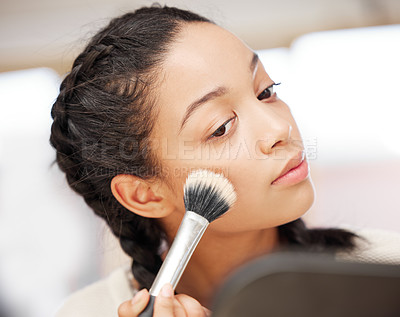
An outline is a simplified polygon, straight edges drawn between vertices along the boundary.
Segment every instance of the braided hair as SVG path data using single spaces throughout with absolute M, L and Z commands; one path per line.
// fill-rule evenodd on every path
M 158 223 L 153 219 L 142 217 L 128 210 L 119 203 L 112 194 L 110 185 L 113 177 L 119 174 L 131 174 L 146 180 L 160 176 L 161 167 L 156 157 L 151 153 L 149 139 L 155 117 L 154 102 L 151 98 L 151 92 L 154 87 L 157 70 L 170 45 L 178 34 L 183 24 L 198 22 L 212 22 L 192 12 L 169 7 L 154 6 L 142 8 L 114 19 L 95 35 L 75 61 L 70 72 L 61 83 L 59 95 L 52 108 L 51 115 L 53 119 L 50 142 L 56 150 L 56 161 L 65 174 L 70 187 L 84 198 L 85 202 L 93 209 L 95 213 L 106 221 L 114 235 L 119 239 L 122 248 L 132 259 L 132 273 L 142 289 L 150 287 L 162 263 L 160 251 L 165 235 Z M 278 227 L 281 242 L 321 250 L 329 247 L 346 249 L 353 246 L 353 234 L 340 229 L 318 230 L 310 230 L 306 228 L 302 219 Z
M 149 288 L 162 262 L 159 252 L 164 234 L 157 222 L 137 215 L 127 210 L 113 197 L 110 186 L 112 178 L 119 174 L 132 174 L 144 179 L 155 177 L 160 173 L 157 161 L 150 151 L 148 139 L 154 122 L 154 101 L 149 98 L 154 81 L 156 69 L 183 23 L 204 22 L 208 20 L 190 12 L 167 7 L 154 6 L 141 9 L 114 19 L 103 29 L 94 36 L 83 51 L 76 59 L 70 72 L 61 83 L 59 95 L 52 108 L 51 115 L 53 119 L 50 142 L 56 150 L 56 159 L 59 166 L 65 174 L 70 187 L 84 198 L 85 202 L 93 209 L 95 213 L 106 221 L 119 240 L 123 250 L 133 259 L 132 272 L 141 287 Z

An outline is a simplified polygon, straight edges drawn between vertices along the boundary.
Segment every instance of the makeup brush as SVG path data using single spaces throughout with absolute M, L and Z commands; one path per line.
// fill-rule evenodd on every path
M 208 170 L 196 170 L 188 175 L 184 188 L 184 202 L 186 211 L 175 238 L 161 267 L 149 291 L 150 295 L 150 299 L 147 308 L 138 316 L 143 317 L 152 317 L 155 298 L 166 283 L 171 283 L 173 290 L 176 287 L 184 270 L 201 238 L 209 224 L 227 212 L 236 199 L 236 194 L 232 185 L 223 175 L 212 172 Z

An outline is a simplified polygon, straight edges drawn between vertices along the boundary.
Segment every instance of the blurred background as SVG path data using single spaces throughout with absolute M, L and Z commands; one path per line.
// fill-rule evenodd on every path
M 267 71 L 274 80 L 282 83 L 277 92 L 291 107 L 305 140 L 317 195 L 315 204 L 305 217 L 310 226 L 343 226 L 356 229 L 369 228 L 400 231 L 400 141 L 400 90 L 400 0 L 294 0 L 200 1 L 158 1 L 198 12 L 232 31 L 258 52 Z M 50 317 L 68 294 L 106 275 L 117 266 L 128 262 L 106 227 L 67 186 L 62 173 L 53 165 L 54 153 L 48 142 L 51 121 L 50 109 L 57 95 L 60 81 L 71 66 L 73 60 L 91 36 L 111 18 L 153 2 L 129 0 L 65 0 L 1 0 L 0 8 L 0 316 Z

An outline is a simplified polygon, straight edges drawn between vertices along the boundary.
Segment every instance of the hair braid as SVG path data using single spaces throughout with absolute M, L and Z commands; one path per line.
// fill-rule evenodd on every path
M 50 141 L 56 152 L 56 159 L 59 166 L 65 174 L 70 187 L 84 198 L 85 202 L 93 209 L 95 213 L 106 221 L 114 234 L 118 237 L 122 248 L 133 259 L 132 271 L 136 279 L 142 287 L 149 288 L 161 264 L 160 249 L 164 234 L 157 221 L 136 215 L 119 204 L 112 194 L 110 186 L 112 178 L 119 174 L 131 174 L 146 179 L 158 177 L 158 161 L 149 146 L 148 141 L 155 117 L 151 95 L 158 67 L 168 49 L 169 45 L 179 32 L 181 24 L 189 22 L 209 22 L 208 20 L 190 12 L 173 8 L 154 6 L 135 11 L 114 19 L 94 36 L 80 55 L 75 60 L 70 72 L 61 83 L 59 95 L 52 108 L 51 115 L 53 119 Z
M 121 226 L 120 239 L 120 243 L 123 250 L 133 258 L 132 267 L 132 273 L 143 287 L 150 288 L 151 285 L 155 277 L 155 273 L 158 272 L 162 262 L 158 252 L 161 244 L 161 239 L 164 235 L 157 225 L 157 222 L 147 221 L 143 218 L 141 219 L 132 219 L 129 223 L 130 225 Z
M 334 252 L 339 250 L 350 251 L 355 247 L 355 239 L 357 235 L 344 229 L 336 228 L 321 229 L 319 228 L 311 229 L 307 228 L 303 220 L 302 219 L 298 219 L 289 223 L 279 226 L 278 230 L 281 242 L 282 242 L 290 247 L 299 247 L 300 249 L 315 252 Z
M 112 168 L 108 168 L 105 164 L 95 164 L 95 155 L 97 142 L 95 141 L 85 149 L 79 147 L 84 144 L 76 143 L 83 140 L 82 133 L 70 114 L 78 110 L 87 114 L 88 108 L 86 98 L 81 98 L 79 89 L 87 88 L 87 82 L 91 81 L 95 85 L 91 77 L 95 70 L 93 66 L 96 62 L 100 65 L 106 66 L 105 58 L 109 55 L 113 47 L 110 45 L 102 47 L 98 45 L 82 53 L 76 60 L 70 73 L 61 84 L 59 96 L 52 109 L 52 116 L 54 120 L 51 133 L 51 143 L 57 150 L 57 163 L 66 174 L 67 180 L 72 189 L 83 196 L 86 203 L 93 209 L 96 214 L 106 220 L 114 234 L 119 238 L 122 249 L 133 258 L 132 269 L 134 275 L 142 287 L 149 287 L 161 263 L 161 259 L 157 252 L 160 244 L 161 231 L 151 220 L 139 217 L 128 211 L 122 206 L 115 202 L 109 189 L 109 182 L 105 183 L 105 178 L 111 179 L 117 174 L 118 166 L 114 174 Z M 97 119 L 93 111 L 87 121 L 91 121 Z M 76 109 L 77 105 L 86 109 Z M 82 150 L 89 154 L 83 156 Z M 102 176 L 108 172 L 112 174 Z M 100 167 L 106 168 L 103 172 Z

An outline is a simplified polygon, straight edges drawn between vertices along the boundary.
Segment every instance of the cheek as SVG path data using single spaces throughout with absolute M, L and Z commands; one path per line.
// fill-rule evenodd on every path
M 314 189 L 311 180 L 308 179 L 301 183 L 286 189 L 276 190 L 268 186 L 257 186 L 254 184 L 250 184 L 246 187 L 237 188 L 238 199 L 234 206 L 222 217 L 210 225 L 210 229 L 221 232 L 241 232 L 251 230 L 259 230 L 279 226 L 297 219 L 309 210 L 313 203 L 314 199 Z

